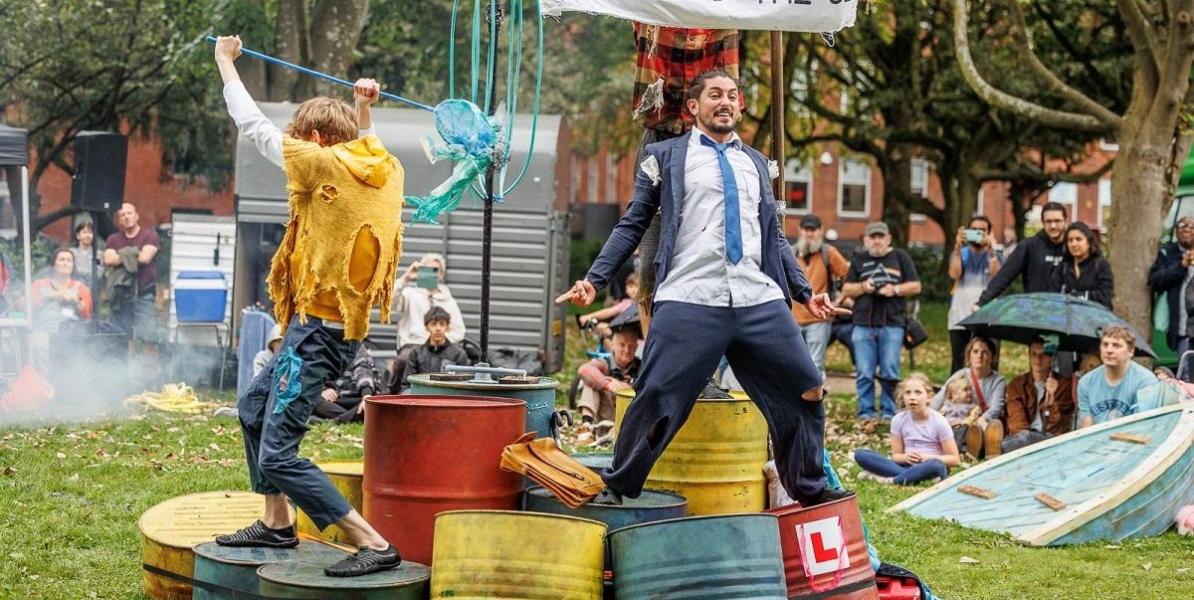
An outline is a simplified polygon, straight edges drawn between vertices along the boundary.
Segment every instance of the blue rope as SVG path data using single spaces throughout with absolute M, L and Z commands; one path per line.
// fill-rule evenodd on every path
M 241 47 L 241 52 L 247 55 L 323 80 L 349 87 L 354 87 L 353 83 L 327 74 L 304 67 L 258 52 Z M 434 107 L 387 92 L 380 92 L 380 97 L 399 102 L 433 113 Z M 217 41 L 215 37 L 209 35 L 206 39 L 214 45 Z

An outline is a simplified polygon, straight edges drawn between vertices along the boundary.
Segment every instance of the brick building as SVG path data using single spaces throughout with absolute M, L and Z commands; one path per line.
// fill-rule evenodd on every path
M 788 207 L 785 231 L 790 238 L 797 237 L 799 216 L 812 212 L 820 216 L 827 231 L 834 230 L 838 239 L 847 242 L 860 239 L 866 223 L 880 219 L 882 214 L 883 184 L 881 174 L 864 159 L 843 156 L 835 143 L 818 147 L 814 161 L 789 160 L 785 173 Z M 603 149 L 594 156 L 574 156 L 572 189 L 574 212 L 581 219 L 593 215 L 602 216 L 602 227 L 578 222 L 573 231 L 593 238 L 595 229 L 608 233 L 605 223 L 612 226 L 608 214 L 623 214 L 633 192 L 633 156 L 615 157 Z M 1096 183 L 1083 184 L 1059 183 L 1037 199 L 1037 204 L 1055 200 L 1067 206 L 1073 218 L 1085 222 L 1097 231 L 1103 228 L 1110 204 L 1110 177 L 1109 173 Z M 978 211 L 992 220 L 997 237 L 1007 228 L 1014 228 L 1015 223 L 1008 196 L 1010 185 L 1004 182 L 992 181 L 983 185 L 980 194 Z M 942 200 L 941 184 L 926 161 L 913 159 L 913 190 L 940 207 Z M 913 215 L 910 239 L 917 243 L 940 246 L 946 240 L 939 226 L 922 215 Z M 1114 156 L 1115 146 L 1101 143 L 1087 162 L 1092 169 L 1102 165 Z M 607 210 L 592 210 L 592 205 L 603 207 Z

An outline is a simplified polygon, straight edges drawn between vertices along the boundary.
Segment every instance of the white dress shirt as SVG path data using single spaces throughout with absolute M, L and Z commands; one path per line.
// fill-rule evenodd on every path
M 743 255 L 738 264 L 730 264 L 726 256 L 725 237 L 725 195 L 717 150 L 701 143 L 702 132 L 695 127 L 689 140 L 685 166 L 684 189 L 673 255 L 666 278 L 659 286 L 655 295 L 655 302 L 676 301 L 715 307 L 747 307 L 785 298 L 778 284 L 762 271 L 762 234 L 759 220 L 760 176 L 753 160 L 741 147 L 741 141 L 735 133 L 726 154 L 737 183 Z
M 284 134 L 272 121 L 263 114 L 246 89 L 242 81 L 236 80 L 225 85 L 223 91 L 228 111 L 238 128 L 238 133 L 253 142 L 260 154 L 281 169 L 283 165 L 282 142 Z M 374 127 L 359 130 L 359 138 L 374 134 Z

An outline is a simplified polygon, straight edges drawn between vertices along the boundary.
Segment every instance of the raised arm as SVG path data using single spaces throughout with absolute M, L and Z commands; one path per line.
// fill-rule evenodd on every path
M 240 78 L 234 63 L 241 52 L 241 42 L 238 36 L 222 36 L 217 38 L 215 49 L 215 57 L 224 85 L 223 93 L 229 114 L 237 125 L 239 134 L 252 141 L 257 149 L 265 158 L 279 167 L 283 167 L 282 139 L 284 133 L 263 114 L 248 92 Z

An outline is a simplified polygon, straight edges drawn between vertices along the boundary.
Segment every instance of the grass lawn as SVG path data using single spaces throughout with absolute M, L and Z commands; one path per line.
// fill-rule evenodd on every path
M 248 488 L 241 437 L 234 420 L 154 413 L 85 424 L 0 429 L 0 587 L 0 599 L 143 598 L 137 520 L 143 511 L 167 498 L 199 491 Z M 862 432 L 851 418 L 854 401 L 849 395 L 831 396 L 827 438 L 835 463 L 847 484 L 859 492 L 866 522 L 883 559 L 919 572 L 942 599 L 1087 599 L 1115 598 L 1165 599 L 1187 597 L 1194 586 L 1194 541 L 1171 532 L 1162 537 L 1113 545 L 1095 544 L 1057 549 L 1026 548 L 1004 537 L 882 512 L 915 491 L 856 481 L 847 453 L 860 445 L 883 449 L 885 431 Z M 362 456 L 362 426 L 314 426 L 303 445 L 306 456 L 319 460 L 356 458 Z M 917 356 L 934 357 L 924 369 L 942 380 L 949 365 L 941 366 L 940 333 L 925 319 L 936 339 Z M 584 352 L 572 341 L 568 363 L 572 372 Z M 978 559 L 978 565 L 959 564 L 962 556 Z M 1004 364 L 1012 364 L 1005 348 Z

